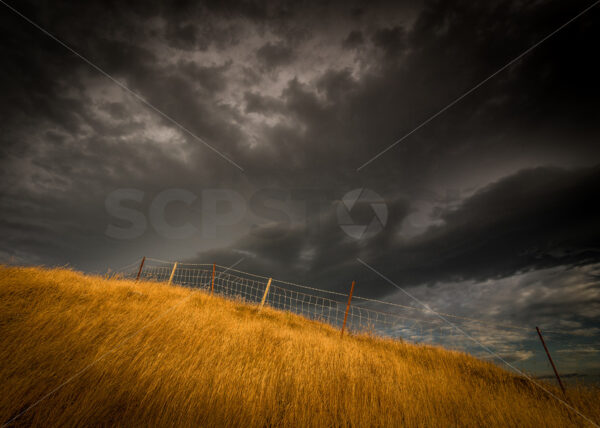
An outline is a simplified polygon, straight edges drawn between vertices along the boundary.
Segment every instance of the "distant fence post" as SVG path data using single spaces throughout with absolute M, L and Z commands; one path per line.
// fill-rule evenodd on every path
M 536 326 L 536 330 L 544 348 L 552 367 L 555 375 L 558 381 L 559 385 L 562 390 L 563 394 L 566 393 L 565 387 L 564 386 L 560 378 L 559 374 L 555 365 L 552 359 L 548 349 L 541 333 L 540 329 Z
M 216 266 L 217 265 L 213 264 L 212 276 L 211 283 L 211 296 L 214 292 L 214 286 L 215 274 Z
M 269 291 L 272 280 L 272 278 L 269 278 L 264 294 L 261 301 L 259 310 L 263 310 L 262 309 L 265 303 L 267 295 Z
M 146 257 L 144 256 L 140 264 L 138 272 L 136 277 L 136 281 L 139 280 L 141 274 L 145 261 Z
M 171 284 L 178 264 L 179 263 L 175 262 L 171 273 L 168 282 L 168 284 Z
M 347 319 L 348 314 L 353 294 L 353 292 L 355 285 L 355 281 L 352 282 L 352 283 L 350 292 L 345 313 L 343 324 L 341 331 L 341 337 L 343 337 L 344 330 L 346 325 Z

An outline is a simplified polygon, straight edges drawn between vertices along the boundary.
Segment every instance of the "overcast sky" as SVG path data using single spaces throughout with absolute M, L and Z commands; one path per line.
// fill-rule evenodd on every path
M 0 263 L 67 265 L 99 273 L 128 264 L 145 255 L 163 259 L 229 265 L 244 256 L 240 269 L 339 291 L 356 279 L 358 295 L 412 303 L 356 259 L 360 259 L 439 310 L 521 325 L 569 328 L 588 338 L 571 370 L 600 373 L 600 206 L 597 195 L 600 184 L 600 69 L 595 54 L 600 36 L 600 6 L 591 9 L 439 115 L 431 117 L 591 5 L 592 1 L 266 2 L 142 2 L 9 2 L 15 9 L 88 60 L 89 64 L 3 4 L 0 16 L 1 82 L 0 185 Z M 389 146 L 432 117 L 430 121 L 381 155 Z M 372 204 L 383 204 L 384 219 L 373 210 Z M 347 195 L 363 194 L 353 206 Z

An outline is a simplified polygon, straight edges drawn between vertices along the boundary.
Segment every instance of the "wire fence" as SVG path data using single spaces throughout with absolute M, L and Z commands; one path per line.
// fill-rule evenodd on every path
M 264 297 L 266 305 L 278 310 L 291 312 L 312 320 L 322 321 L 338 328 L 342 328 L 347 308 L 348 312 L 345 330 L 351 333 L 364 333 L 399 339 L 409 342 L 435 345 L 470 353 L 480 358 L 491 358 L 491 354 L 483 348 L 491 349 L 498 355 L 531 373 L 546 373 L 550 368 L 542 349 L 534 326 L 522 326 L 436 312 L 421 308 L 357 296 L 353 296 L 351 304 L 347 307 L 349 295 L 271 278 L 217 265 L 209 264 L 192 264 L 168 262 L 150 258 L 146 258 L 140 271 L 140 262 L 135 262 L 116 271 L 124 278 L 139 278 L 143 280 L 164 282 L 211 291 L 221 296 L 251 304 L 260 304 Z M 562 356 L 568 371 L 577 370 L 583 359 L 590 357 L 590 350 L 600 350 L 598 335 L 583 331 L 578 334 L 575 330 L 543 329 L 544 333 L 554 352 Z

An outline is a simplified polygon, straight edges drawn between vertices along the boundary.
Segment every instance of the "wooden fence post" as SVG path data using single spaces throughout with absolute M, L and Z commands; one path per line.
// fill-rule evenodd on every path
M 558 372 L 549 352 L 542 335 L 540 330 L 536 325 L 536 330 L 544 348 L 552 367 L 555 375 L 558 381 L 559 385 L 563 392 L 564 395 L 566 392 L 565 388 L 561 380 Z
M 262 310 L 263 307 L 265 303 L 267 295 L 269 291 L 272 280 L 272 278 L 269 278 L 264 294 L 261 301 L 259 311 Z
M 353 296 L 353 292 L 355 285 L 355 281 L 352 282 L 352 283 L 348 301 L 345 313 L 343 324 L 341 331 L 341 337 L 343 337 L 343 335 L 345 327 L 350 306 L 352 297 Z
M 136 277 L 136 281 L 138 281 L 140 277 L 145 261 L 146 257 L 144 256 L 140 264 L 138 272 Z
M 171 273 L 168 282 L 168 284 L 171 284 L 175 273 L 176 268 L 178 263 L 176 262 L 175 262 Z
M 212 276 L 211 283 L 211 296 L 214 292 L 214 286 L 215 274 L 216 266 L 217 265 L 213 264 Z

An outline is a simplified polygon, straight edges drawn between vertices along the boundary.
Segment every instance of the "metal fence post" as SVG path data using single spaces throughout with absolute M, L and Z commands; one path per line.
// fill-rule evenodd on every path
M 139 280 L 141 274 L 145 261 L 146 257 L 144 256 L 140 264 L 138 272 L 136 277 L 136 281 Z
M 212 276 L 211 283 L 211 296 L 214 292 L 214 286 L 215 274 L 216 266 L 217 265 L 213 264 Z
M 560 378 L 559 374 L 555 365 L 552 359 L 548 349 L 541 333 L 540 329 L 536 326 L 536 330 L 541 341 L 548 358 L 553 369 L 555 375 L 558 381 L 559 385 L 563 392 L 563 393 L 567 393 L 566 392 L 565 388 Z

